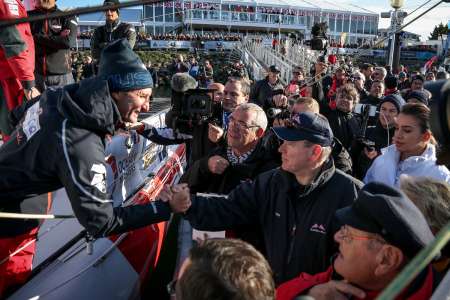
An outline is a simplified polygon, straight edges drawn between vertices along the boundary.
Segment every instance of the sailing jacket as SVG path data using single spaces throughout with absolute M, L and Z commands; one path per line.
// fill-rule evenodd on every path
M 113 135 L 117 124 L 121 122 L 119 111 L 110 94 L 107 81 L 94 77 L 56 90 L 48 89 L 41 95 L 15 111 L 15 117 L 19 122 L 9 141 L 0 148 L 0 211 L 18 213 L 44 213 L 47 206 L 47 201 L 33 201 L 32 197 L 65 187 L 74 213 L 80 223 L 92 236 L 104 236 L 123 232 L 169 219 L 171 212 L 169 204 L 158 201 L 148 204 L 124 207 L 113 207 L 111 197 L 106 192 L 106 182 L 105 145 L 108 138 Z M 0 219 L 0 237 L 19 235 L 36 226 L 36 221 Z
M 335 210 L 350 205 L 354 200 L 361 185 L 359 181 L 336 169 L 331 158 L 323 167 L 321 172 L 310 186 L 300 186 L 294 175 L 281 169 L 276 169 L 260 174 L 253 182 L 244 182 L 234 189 L 228 196 L 206 195 L 198 195 L 192 196 L 192 205 L 185 215 L 194 228 L 201 230 L 216 231 L 224 230 L 241 225 L 258 225 L 262 230 L 267 259 L 274 273 L 276 283 L 280 283 L 293 278 L 302 272 L 316 273 L 325 271 L 328 266 L 335 247 L 333 236 L 337 229 L 333 221 Z
M 47 19 L 31 23 L 31 28 L 35 44 L 36 44 L 36 72 L 42 76 L 57 75 L 61 75 L 71 73 L 71 53 L 70 48 L 75 47 L 77 32 L 77 23 L 74 17 L 61 17 L 59 18 Z M 56 6 L 52 9 L 48 10 L 41 10 L 39 9 L 28 12 L 30 16 L 48 14 L 61 11 Z M 67 29 L 68 34 L 64 34 Z

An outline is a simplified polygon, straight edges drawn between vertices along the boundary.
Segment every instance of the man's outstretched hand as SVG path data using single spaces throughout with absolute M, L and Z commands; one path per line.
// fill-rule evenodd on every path
M 159 195 L 160 199 L 165 202 L 168 202 L 171 208 L 174 213 L 183 213 L 187 211 L 191 205 L 190 192 L 187 184 L 178 184 L 173 186 L 165 185 Z

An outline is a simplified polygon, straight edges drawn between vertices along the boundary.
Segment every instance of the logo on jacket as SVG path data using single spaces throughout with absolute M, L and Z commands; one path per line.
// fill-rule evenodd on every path
M 324 234 L 326 234 L 326 230 L 324 225 L 315 223 L 310 229 L 310 231 L 319 233 Z
M 94 175 L 91 181 L 91 185 L 98 189 L 101 193 L 106 193 L 106 168 L 103 164 L 99 163 L 100 164 L 93 164 L 91 168 L 91 170 L 94 174 Z

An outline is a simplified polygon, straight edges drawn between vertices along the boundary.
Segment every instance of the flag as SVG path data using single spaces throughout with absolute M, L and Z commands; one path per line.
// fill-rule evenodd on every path
M 436 55 L 434 56 L 429 60 L 425 63 L 424 68 L 426 70 L 430 69 L 433 64 L 438 60 L 438 58 Z

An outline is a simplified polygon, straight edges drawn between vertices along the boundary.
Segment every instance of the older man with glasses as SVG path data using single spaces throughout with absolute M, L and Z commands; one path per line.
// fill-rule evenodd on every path
M 193 205 L 183 214 L 195 229 L 218 231 L 244 225 L 258 227 L 262 234 L 265 255 L 274 272 L 275 282 L 280 283 L 293 278 L 301 272 L 317 273 L 318 269 L 324 272 L 333 253 L 333 237 L 334 231 L 332 222 L 335 211 L 352 203 L 360 186 L 360 182 L 335 168 L 333 159 L 330 158 L 333 142 L 333 134 L 326 118 L 318 114 L 306 112 L 292 116 L 286 127 L 277 127 L 272 129 L 283 142 L 279 149 L 282 159 L 281 167 L 262 173 L 251 181 L 244 181 L 226 196 L 198 194 L 190 196 L 189 188 L 180 186 L 171 187 L 180 191 L 173 193 L 167 186 L 162 194 L 163 199 L 183 203 L 191 201 Z
M 298 277 L 279 286 L 277 290 L 277 300 L 289 300 L 301 295 L 308 295 L 317 300 L 328 299 L 375 299 L 402 270 L 407 263 L 424 247 L 433 241 L 434 237 L 425 218 L 420 211 L 409 199 L 396 189 L 381 183 L 369 183 L 362 189 L 353 205 L 336 211 L 336 222 L 342 227 L 336 233 L 334 237 L 339 246 L 339 251 L 332 264 L 327 271 L 313 275 L 303 273 Z M 426 269 L 419 274 L 400 295 L 397 299 L 430 299 L 435 286 L 436 277 L 430 264 Z

